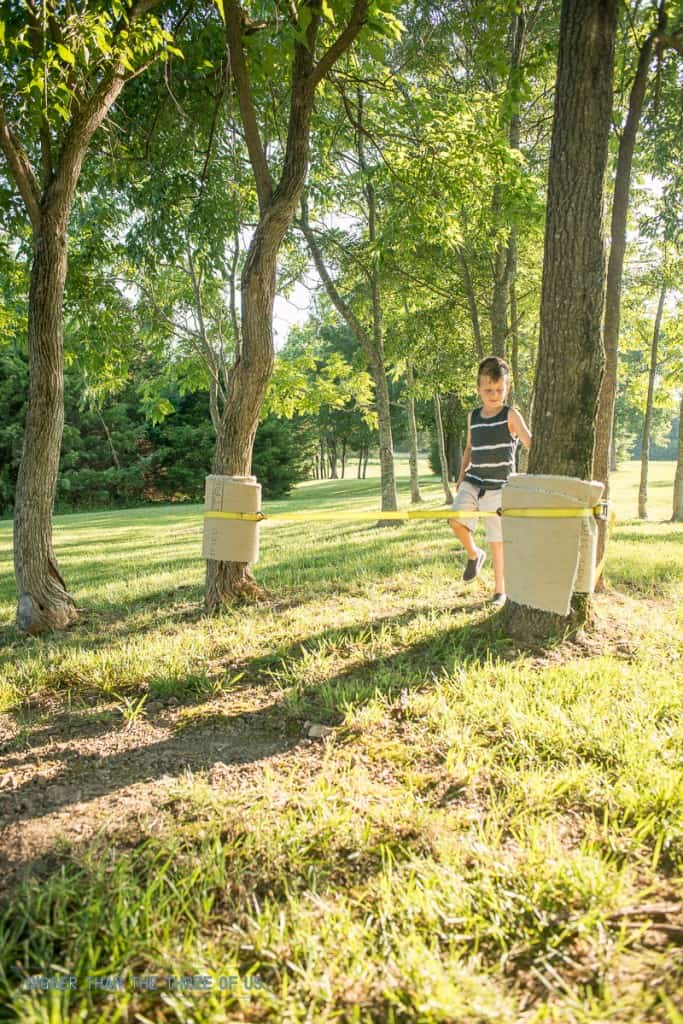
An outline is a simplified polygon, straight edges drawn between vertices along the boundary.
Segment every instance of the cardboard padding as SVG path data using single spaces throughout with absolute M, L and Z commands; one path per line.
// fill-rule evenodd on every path
M 572 518 L 519 518 L 503 516 L 503 535 L 507 597 L 518 603 L 565 616 L 569 614 L 572 592 L 592 592 L 594 584 L 594 570 L 597 539 L 597 524 L 592 517 Z M 516 474 L 509 478 L 502 491 L 502 508 L 565 508 L 594 506 L 600 499 L 603 489 L 602 483 L 563 476 Z
M 259 560 L 259 523 L 255 521 L 204 518 L 204 526 L 202 555 L 205 559 L 240 562 L 254 564 Z M 241 477 L 209 475 L 205 483 L 205 511 L 245 512 L 256 513 L 261 511 L 261 487 L 253 476 Z

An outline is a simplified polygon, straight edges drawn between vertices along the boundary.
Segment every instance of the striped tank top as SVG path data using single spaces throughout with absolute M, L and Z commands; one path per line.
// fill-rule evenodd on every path
M 488 490 L 501 489 L 508 477 L 514 470 L 517 439 L 511 435 L 508 426 L 508 414 L 511 408 L 505 404 L 502 410 L 493 417 L 485 418 L 481 416 L 482 408 L 477 408 L 472 412 L 470 423 L 472 448 L 471 463 L 464 479 L 477 487 Z

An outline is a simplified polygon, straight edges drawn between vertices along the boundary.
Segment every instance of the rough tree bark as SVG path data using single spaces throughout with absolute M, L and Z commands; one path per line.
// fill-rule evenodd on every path
M 627 219 L 629 205 L 632 164 L 637 133 L 644 101 L 650 60 L 652 55 L 654 34 L 649 34 L 641 46 L 636 74 L 630 91 L 628 111 L 619 145 L 616 170 L 611 219 L 611 240 L 607 272 L 603 336 L 605 353 L 605 370 L 599 398 L 592 476 L 605 484 L 605 498 L 609 495 L 610 458 L 617 384 L 618 348 L 621 302 L 621 288 L 626 245 Z M 601 520 L 598 524 L 597 562 L 601 563 L 607 542 L 607 523 Z M 603 582 L 602 575 L 596 581 L 596 590 L 602 589 Z
M 54 139 L 46 114 L 39 126 L 39 148 L 42 167 L 41 180 L 34 169 L 25 146 L 7 119 L 0 99 L 0 147 L 22 199 L 31 224 L 33 248 L 28 307 L 28 353 L 29 375 L 28 408 L 15 499 L 13 547 L 18 599 L 16 622 L 19 632 L 35 635 L 67 626 L 77 618 L 75 604 L 60 573 L 52 542 L 52 521 L 64 419 L 63 390 L 63 299 L 67 270 L 67 224 L 85 156 L 93 136 L 133 72 L 129 72 L 117 60 L 89 92 L 87 78 L 72 99 L 73 114 L 60 139 Z M 114 30 L 113 47 L 122 31 L 153 8 L 160 0 L 137 0 Z M 43 47 L 45 26 L 36 21 L 33 27 L 33 47 Z M 54 19 L 49 19 L 49 32 L 55 32 Z
M 601 328 L 604 294 L 604 263 L 602 201 L 612 107 L 612 81 L 617 15 L 617 0 L 562 0 L 551 153 L 550 152 L 538 362 L 534 394 L 533 439 L 529 462 L 530 473 L 561 474 L 587 479 L 591 478 L 597 405 L 604 364 Z M 504 612 L 507 631 L 513 635 L 549 635 L 562 628 L 586 622 L 591 607 L 587 596 L 575 595 L 573 613 L 569 620 L 508 601 Z
M 18 592 L 17 627 L 22 632 L 33 634 L 66 627 L 77 618 L 75 606 L 60 573 L 52 544 L 52 520 L 64 419 L 63 386 L 63 344 L 62 305 L 67 270 L 66 229 L 67 210 L 62 202 L 58 211 L 42 208 L 39 225 L 34 230 L 34 253 L 31 271 L 28 332 L 29 371 L 28 410 L 16 490 L 14 521 L 14 561 Z
M 259 220 L 249 247 L 241 279 L 241 346 L 239 355 L 229 372 L 226 401 L 220 421 L 212 470 L 218 475 L 249 476 L 254 438 L 274 359 L 273 330 L 272 326 L 278 251 L 292 222 L 302 194 L 308 169 L 311 120 L 316 87 L 327 75 L 338 59 L 352 44 L 364 24 L 369 0 L 356 0 L 346 26 L 316 62 L 316 45 L 321 19 L 321 4 L 316 0 L 304 5 L 310 16 L 304 39 L 294 43 L 288 130 L 280 179 L 275 187 L 260 132 L 242 38 L 246 15 L 237 0 L 227 0 L 224 9 L 227 42 L 241 121 L 258 196 Z M 263 592 L 258 588 L 247 563 L 206 560 L 205 606 L 211 610 Z M 296 18 L 296 6 L 292 6 L 291 18 Z
M 683 522 L 683 391 L 681 397 L 679 413 L 679 432 L 677 460 L 674 483 L 672 522 Z
M 652 338 L 648 379 L 648 388 L 642 436 L 641 459 L 641 469 L 638 496 L 638 516 L 642 519 L 648 519 L 647 502 L 648 488 L 649 453 L 655 381 L 657 369 L 658 349 L 667 288 L 667 284 L 661 284 Z

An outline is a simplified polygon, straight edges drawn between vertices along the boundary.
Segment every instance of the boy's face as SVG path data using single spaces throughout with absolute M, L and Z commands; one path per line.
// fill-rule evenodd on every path
M 509 382 L 506 375 L 502 375 L 497 381 L 487 375 L 481 375 L 478 384 L 478 393 L 485 410 L 496 410 L 501 408 L 505 403 L 509 387 Z

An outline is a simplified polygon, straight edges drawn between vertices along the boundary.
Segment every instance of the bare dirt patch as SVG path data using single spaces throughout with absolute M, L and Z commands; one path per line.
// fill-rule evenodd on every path
M 175 698 L 155 703 L 155 707 L 128 724 L 117 706 L 109 704 L 72 711 L 57 707 L 53 699 L 38 712 L 0 716 L 0 872 L 9 884 L 44 866 L 63 845 L 82 844 L 99 834 L 129 837 L 152 830 L 169 798 L 169 791 L 187 773 L 205 773 L 210 784 L 230 792 L 256 782 L 266 762 L 281 766 L 289 759 L 318 759 L 317 744 L 302 738 L 301 723 L 286 718 L 280 706 L 262 688 L 250 687 L 191 708 L 180 706 Z

